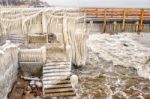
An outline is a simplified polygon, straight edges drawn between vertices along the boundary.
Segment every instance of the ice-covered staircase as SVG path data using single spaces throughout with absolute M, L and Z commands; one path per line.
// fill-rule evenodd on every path
M 70 80 L 71 72 L 71 62 L 67 61 L 57 60 L 58 61 L 54 60 L 56 61 L 52 61 L 48 63 L 43 66 L 43 96 L 46 97 L 70 97 L 75 96 L 74 90 L 72 88 Z
M 26 37 L 22 34 L 18 34 L 12 33 L 8 35 L 8 40 L 9 40 L 14 43 L 23 43 L 24 44 L 26 40 Z

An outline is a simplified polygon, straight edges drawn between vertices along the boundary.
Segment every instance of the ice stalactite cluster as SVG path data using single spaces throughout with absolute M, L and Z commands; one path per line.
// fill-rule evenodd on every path
M 66 50 L 69 48 L 70 45 L 71 51 L 70 49 L 71 52 L 67 54 L 73 53 L 69 56 L 71 56 L 72 63 L 79 66 L 81 65 L 85 65 L 86 53 L 86 41 L 88 33 L 87 32 L 85 20 L 85 15 L 78 12 L 78 9 L 66 8 L 20 8 L 11 8 L 13 9 L 7 8 L 4 8 L 0 9 L 0 34 L 9 35 L 10 32 L 21 33 L 27 36 L 34 33 L 44 33 L 42 34 L 54 33 L 56 36 L 58 41 L 63 45 L 65 50 Z
M 7 95 L 8 93 L 11 89 L 12 85 L 16 79 L 17 78 L 18 68 L 18 49 L 15 45 L 10 43 L 11 42 L 7 42 L 5 45 L 1 46 L 0 47 L 0 71 L 1 69 L 0 74 L 0 89 L 3 89 L 0 92 L 0 99 L 7 99 Z

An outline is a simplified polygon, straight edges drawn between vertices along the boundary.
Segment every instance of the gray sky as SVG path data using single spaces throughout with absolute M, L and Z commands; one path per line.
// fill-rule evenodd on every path
M 117 7 L 121 8 L 119 7 L 123 8 L 125 7 L 126 8 L 150 8 L 150 0 L 44 0 L 46 1 L 51 5 L 62 6 L 77 7 Z

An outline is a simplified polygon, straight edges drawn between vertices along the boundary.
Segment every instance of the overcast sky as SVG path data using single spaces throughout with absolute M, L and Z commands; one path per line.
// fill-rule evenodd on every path
M 123 8 L 125 7 L 128 8 L 150 8 L 150 0 L 44 0 L 47 1 L 50 5 L 63 6 L 78 7 L 117 7 L 121 8 L 119 7 Z

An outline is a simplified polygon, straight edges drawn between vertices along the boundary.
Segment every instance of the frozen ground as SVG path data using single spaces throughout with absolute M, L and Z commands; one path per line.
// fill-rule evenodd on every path
M 74 70 L 74 74 L 75 73 L 79 76 L 80 80 L 80 88 L 79 92 L 80 98 L 85 99 L 150 99 L 150 45 L 150 34 L 146 34 L 142 33 L 141 35 L 130 33 L 122 33 L 114 35 L 95 33 L 91 33 L 89 37 L 89 39 L 87 43 L 88 48 L 87 55 L 87 59 L 86 66 Z

